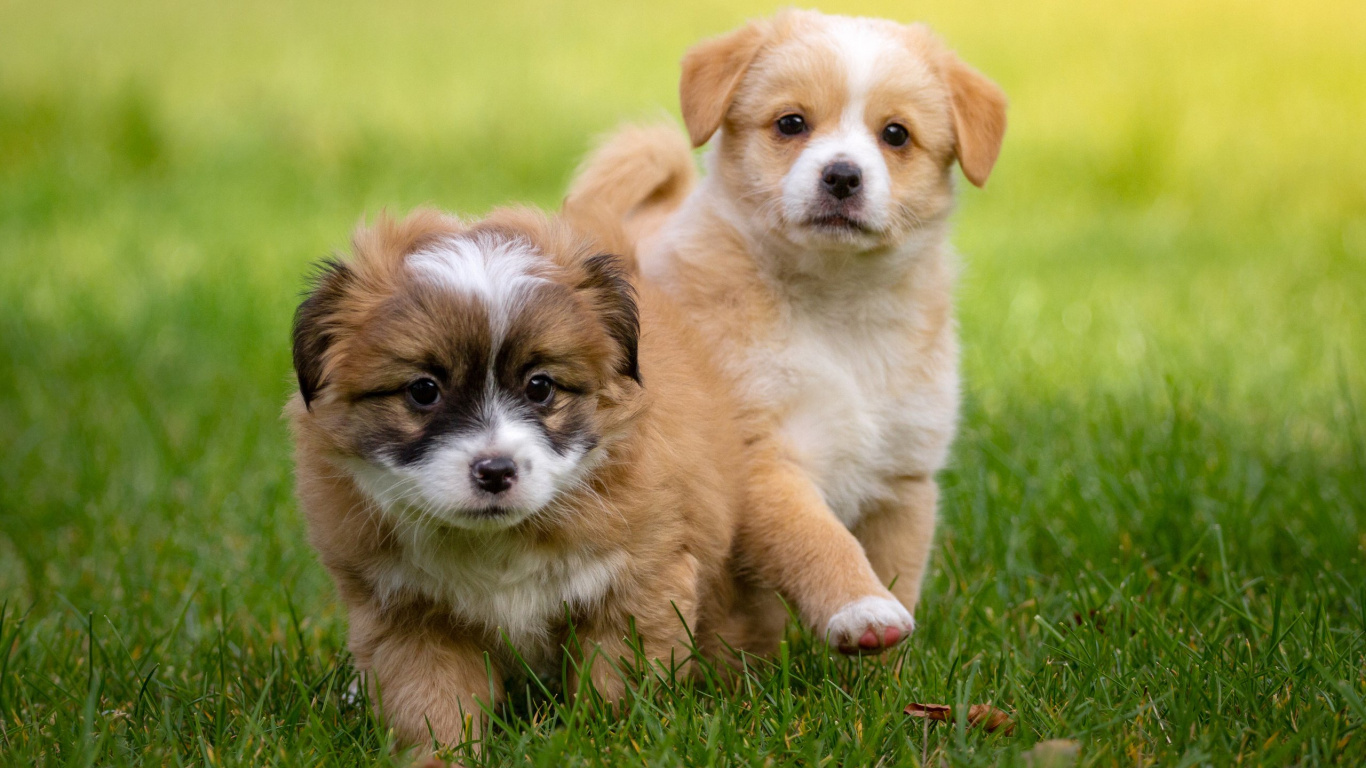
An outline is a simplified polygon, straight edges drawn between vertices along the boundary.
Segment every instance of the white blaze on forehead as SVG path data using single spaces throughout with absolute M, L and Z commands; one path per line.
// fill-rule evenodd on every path
M 860 18 L 836 17 L 831 19 L 826 33 L 829 43 L 834 49 L 845 70 L 847 85 L 851 98 L 845 113 L 846 120 L 851 109 L 857 108 L 857 117 L 861 123 L 868 93 L 884 74 L 879 64 L 889 60 L 904 44 L 888 35 L 880 26 L 877 20 Z
M 904 45 L 881 28 L 877 20 L 831 16 L 824 31 L 825 42 L 835 53 L 845 76 L 848 99 L 841 110 L 839 125 L 810 142 L 783 180 L 784 206 L 789 220 L 801 221 L 810 215 L 812 206 L 822 193 L 820 179 L 826 166 L 840 159 L 857 165 L 861 171 L 864 202 L 862 213 L 868 225 L 876 229 L 886 225 L 891 192 L 890 175 L 882 155 L 877 134 L 881 127 L 868 125 L 867 109 L 871 91 L 889 74 L 885 62 L 905 57 L 893 58 Z
M 530 243 L 521 239 L 500 240 L 487 234 L 471 238 L 447 238 L 407 257 L 407 264 L 413 274 L 455 292 L 482 300 L 487 307 L 496 348 L 530 290 L 545 279 L 540 273 L 542 262 L 540 255 Z

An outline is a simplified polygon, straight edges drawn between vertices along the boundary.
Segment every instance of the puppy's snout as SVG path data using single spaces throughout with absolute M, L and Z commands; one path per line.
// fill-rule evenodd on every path
M 517 465 L 510 457 L 502 456 L 477 459 L 471 466 L 471 474 L 476 484 L 485 491 L 496 494 L 507 490 L 513 486 L 517 476 Z
M 839 200 L 844 200 L 859 192 L 861 185 L 861 169 L 856 165 L 847 161 L 837 161 L 828 165 L 823 169 L 821 178 L 822 186 L 830 195 Z

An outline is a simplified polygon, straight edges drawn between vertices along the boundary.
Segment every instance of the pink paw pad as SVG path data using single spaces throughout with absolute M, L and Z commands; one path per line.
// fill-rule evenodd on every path
M 895 599 L 870 596 L 849 603 L 836 612 L 827 625 L 826 637 L 828 642 L 843 654 L 876 654 L 897 645 L 909 637 L 914 628 L 914 619 Z

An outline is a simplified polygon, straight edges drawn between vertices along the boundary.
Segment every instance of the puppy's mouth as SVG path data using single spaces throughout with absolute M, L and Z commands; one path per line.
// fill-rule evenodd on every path
M 503 518 L 521 515 L 529 511 L 514 498 L 509 497 L 508 494 L 492 494 L 476 490 L 472 502 L 462 507 L 459 511 L 464 517 L 478 520 L 495 521 Z
M 861 219 L 857 216 L 843 213 L 824 213 L 812 217 L 807 220 L 807 225 L 817 230 L 835 233 L 849 233 L 870 234 L 874 231 Z
M 446 528 L 484 530 L 501 530 L 518 524 L 523 520 L 536 513 L 532 510 L 505 502 L 478 501 L 449 511 L 439 519 L 439 524 Z
M 510 505 L 494 503 L 472 506 L 462 510 L 467 516 L 478 519 L 487 519 L 491 520 L 510 515 L 518 511 Z

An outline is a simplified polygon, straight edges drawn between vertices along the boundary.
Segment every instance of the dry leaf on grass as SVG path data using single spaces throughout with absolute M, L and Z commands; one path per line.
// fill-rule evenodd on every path
M 968 728 L 980 726 L 988 732 L 1000 731 L 1006 735 L 1013 734 L 1014 725 L 1007 713 L 986 704 L 969 705 L 967 717 Z M 905 712 L 909 716 L 944 722 L 954 722 L 954 708 L 948 705 L 912 703 L 906 707 Z

